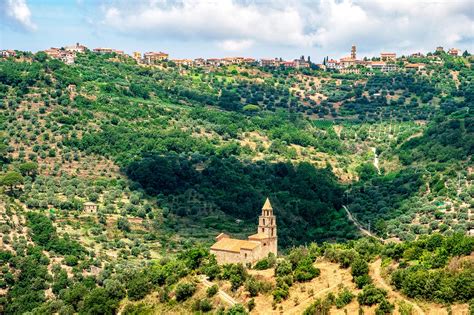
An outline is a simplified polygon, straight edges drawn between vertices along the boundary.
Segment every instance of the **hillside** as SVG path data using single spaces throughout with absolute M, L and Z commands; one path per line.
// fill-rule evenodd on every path
M 111 54 L 79 53 L 73 65 L 66 65 L 41 53 L 18 52 L 17 57 L 0 59 L 1 185 L 1 255 L 0 304 L 6 313 L 82 312 L 97 305 L 123 310 L 130 304 L 130 313 L 191 310 L 193 302 L 176 297 L 177 282 L 199 282 L 182 289 L 195 292 L 203 300 L 206 292 L 195 275 L 204 273 L 207 248 L 221 231 L 243 238 L 255 229 L 260 206 L 267 195 L 272 199 L 278 220 L 280 252 L 291 254 L 290 247 L 317 242 L 320 246 L 309 264 L 321 269 L 321 278 L 336 269 L 339 258 L 328 258 L 331 247 L 348 249 L 359 245 L 361 235 L 343 208 L 344 204 L 360 224 L 383 238 L 405 241 L 400 245 L 372 245 L 378 249 L 363 258 L 375 269 L 381 256 L 384 266 L 406 263 L 407 274 L 395 273 L 398 277 L 407 277 L 417 262 L 438 258 L 411 256 L 410 246 L 424 246 L 424 236 L 442 237 L 441 263 L 426 263 L 419 273 L 451 267 L 448 281 L 471 282 L 463 278 L 472 267 L 472 241 L 464 235 L 473 229 L 474 190 L 473 186 L 474 108 L 472 58 L 440 55 L 443 64 L 430 64 L 423 71 L 347 74 L 311 68 L 303 70 L 240 65 L 209 68 L 184 67 L 165 61 L 153 66 L 138 65 L 132 58 Z M 429 296 L 422 292 L 414 294 L 391 276 L 396 289 L 409 297 L 448 304 L 468 302 L 473 296 L 457 294 Z M 269 302 L 284 282 L 294 290 L 290 283 L 270 277 L 273 285 L 262 298 L 256 298 L 256 313 Z M 454 251 L 451 238 L 459 238 L 468 245 L 463 250 Z M 240 304 L 249 302 L 236 290 L 228 291 Z M 234 270 L 217 277 L 225 288 Z M 97 204 L 98 211 L 85 212 L 85 202 Z M 388 301 L 395 305 L 399 293 L 389 293 Z M 283 310 L 289 312 L 291 301 L 283 298 Z M 211 299 L 213 307 L 226 306 L 217 298 Z M 350 279 L 342 283 L 359 294 Z M 298 262 L 293 263 L 291 274 L 296 277 Z M 163 305 L 155 305 L 156 293 Z M 397 254 L 387 254 L 395 246 Z M 143 304 L 129 302 L 145 299 Z M 152 278 L 140 276 L 151 272 Z

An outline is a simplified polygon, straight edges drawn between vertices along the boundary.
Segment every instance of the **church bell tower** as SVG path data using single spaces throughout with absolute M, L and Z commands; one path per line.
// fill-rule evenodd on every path
M 258 234 L 265 234 L 268 238 L 277 237 L 276 218 L 273 213 L 273 209 L 271 205 L 270 200 L 267 198 L 262 208 L 262 212 L 260 216 L 259 217 L 259 221 Z
M 262 208 L 262 212 L 259 218 L 259 224 L 257 234 L 261 242 L 263 243 L 264 251 L 268 253 L 271 252 L 277 255 L 277 233 L 276 218 L 273 213 L 273 209 L 269 199 L 267 198 Z

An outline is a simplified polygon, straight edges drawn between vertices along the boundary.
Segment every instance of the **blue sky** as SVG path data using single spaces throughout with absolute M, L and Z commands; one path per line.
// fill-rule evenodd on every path
M 108 47 L 125 50 L 130 53 L 134 51 L 167 51 L 172 58 L 221 57 L 225 56 L 280 57 L 288 59 L 309 55 L 317 62 L 326 56 L 338 58 L 349 54 L 350 45 L 357 44 L 359 56 L 371 56 L 383 51 L 392 51 L 402 54 L 432 51 L 439 45 L 474 51 L 474 6 L 472 0 L 438 0 L 432 1 L 408 0 L 179 0 L 0 0 L 0 48 L 36 51 L 52 47 L 59 47 L 79 42 L 91 48 Z

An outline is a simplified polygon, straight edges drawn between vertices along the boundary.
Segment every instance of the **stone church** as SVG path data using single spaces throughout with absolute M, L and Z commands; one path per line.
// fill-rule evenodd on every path
M 276 217 L 274 216 L 272 207 L 269 199 L 267 198 L 263 206 L 261 215 L 259 217 L 259 224 L 257 233 L 249 236 L 247 240 L 234 239 L 224 233 L 219 234 L 216 238 L 216 243 L 211 246 L 210 252 L 216 256 L 218 264 L 235 263 L 252 264 L 268 256 L 269 252 L 277 255 L 277 236 Z

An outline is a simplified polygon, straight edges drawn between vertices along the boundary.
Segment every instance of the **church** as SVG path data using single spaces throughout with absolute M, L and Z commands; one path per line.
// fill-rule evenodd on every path
M 211 254 L 214 254 L 219 264 L 235 263 L 252 264 L 268 256 L 269 252 L 277 255 L 277 235 L 276 218 L 273 213 L 273 209 L 269 199 L 267 198 L 262 208 L 262 212 L 259 218 L 259 223 L 257 233 L 249 236 L 247 240 L 234 239 L 224 233 L 219 234 L 216 238 L 216 243 L 210 247 Z

